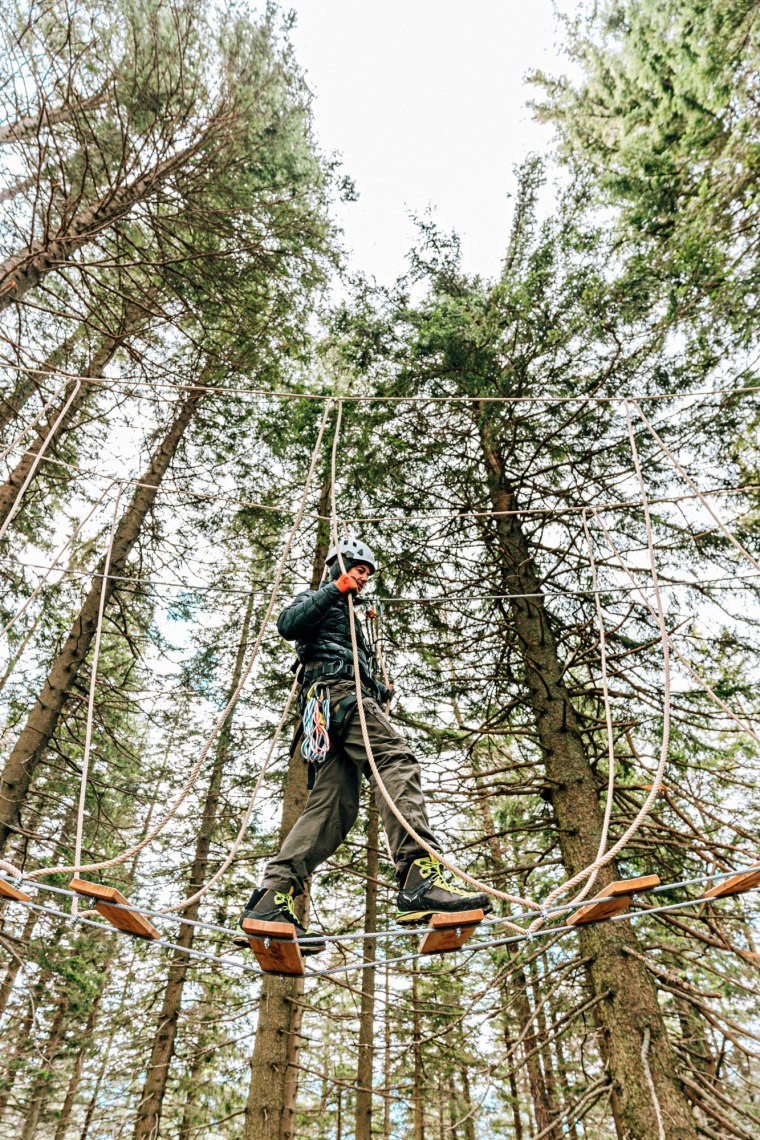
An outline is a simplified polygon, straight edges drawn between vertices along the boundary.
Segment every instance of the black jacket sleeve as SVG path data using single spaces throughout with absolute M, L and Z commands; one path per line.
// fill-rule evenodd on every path
M 331 580 L 315 591 L 306 591 L 295 598 L 280 614 L 277 620 L 277 630 L 285 640 L 308 639 L 309 634 L 316 630 L 325 614 L 341 596 L 336 584 Z

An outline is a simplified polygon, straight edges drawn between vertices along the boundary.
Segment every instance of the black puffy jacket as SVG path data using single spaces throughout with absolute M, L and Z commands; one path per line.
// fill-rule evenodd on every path
M 299 661 L 307 663 L 318 661 L 332 662 L 339 660 L 348 665 L 353 664 L 347 595 L 341 593 L 334 581 L 329 581 L 316 590 L 307 590 L 296 597 L 280 614 L 277 621 L 278 631 L 285 640 L 294 641 Z M 358 621 L 355 625 L 359 660 L 363 681 L 373 680 L 373 660 Z M 382 691 L 383 686 L 374 682 Z

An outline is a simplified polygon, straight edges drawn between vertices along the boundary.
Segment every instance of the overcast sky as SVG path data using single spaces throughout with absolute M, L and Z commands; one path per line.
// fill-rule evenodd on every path
M 524 76 L 537 67 L 555 74 L 569 68 L 558 47 L 561 37 L 550 0 L 338 0 L 282 0 L 298 14 L 292 41 L 315 96 L 314 109 L 319 142 L 326 152 L 339 153 L 360 194 L 358 202 L 339 206 L 339 217 L 351 257 L 350 265 L 387 284 L 403 271 L 405 254 L 415 239 L 410 216 L 433 206 L 439 224 L 446 230 L 455 228 L 462 237 L 465 270 L 496 276 L 507 238 L 515 181 L 513 169 L 531 150 L 546 151 L 552 130 L 535 122 L 525 104 L 531 93 Z

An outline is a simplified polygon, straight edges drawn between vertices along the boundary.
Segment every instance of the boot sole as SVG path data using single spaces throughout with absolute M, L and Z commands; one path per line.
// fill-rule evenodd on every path
M 301 951 L 303 957 L 319 954 L 326 949 L 326 943 L 318 944 L 312 943 L 306 944 L 300 941 L 296 940 Z M 233 944 L 237 949 L 246 950 L 250 949 L 249 941 L 246 936 L 243 935 L 233 938 Z
M 402 912 L 398 911 L 396 915 L 396 922 L 400 925 L 409 925 L 413 926 L 425 924 L 433 915 L 439 914 L 453 917 L 462 912 L 445 910 L 438 908 L 431 908 L 423 910 L 410 912 Z M 491 913 L 492 907 L 481 907 L 485 915 Z

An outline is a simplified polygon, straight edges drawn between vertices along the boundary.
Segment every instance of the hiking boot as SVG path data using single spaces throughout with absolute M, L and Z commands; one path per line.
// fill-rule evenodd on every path
M 245 910 L 241 914 L 237 924 L 242 927 L 243 919 L 249 918 L 265 922 L 284 922 L 293 924 L 302 955 L 311 955 L 323 951 L 326 945 L 324 937 L 316 931 L 306 930 L 301 924 L 296 914 L 294 905 L 295 895 L 292 885 L 287 891 L 281 891 L 274 888 L 259 888 L 254 891 Z M 235 946 L 248 947 L 248 939 L 239 937 L 234 940 Z
M 437 859 L 427 856 L 414 860 L 407 872 L 405 881 L 398 895 L 396 921 L 401 924 L 416 925 L 425 923 L 434 913 L 453 913 L 477 909 L 482 909 L 485 914 L 492 910 L 492 901 L 489 895 L 481 892 L 474 892 L 459 884 Z

